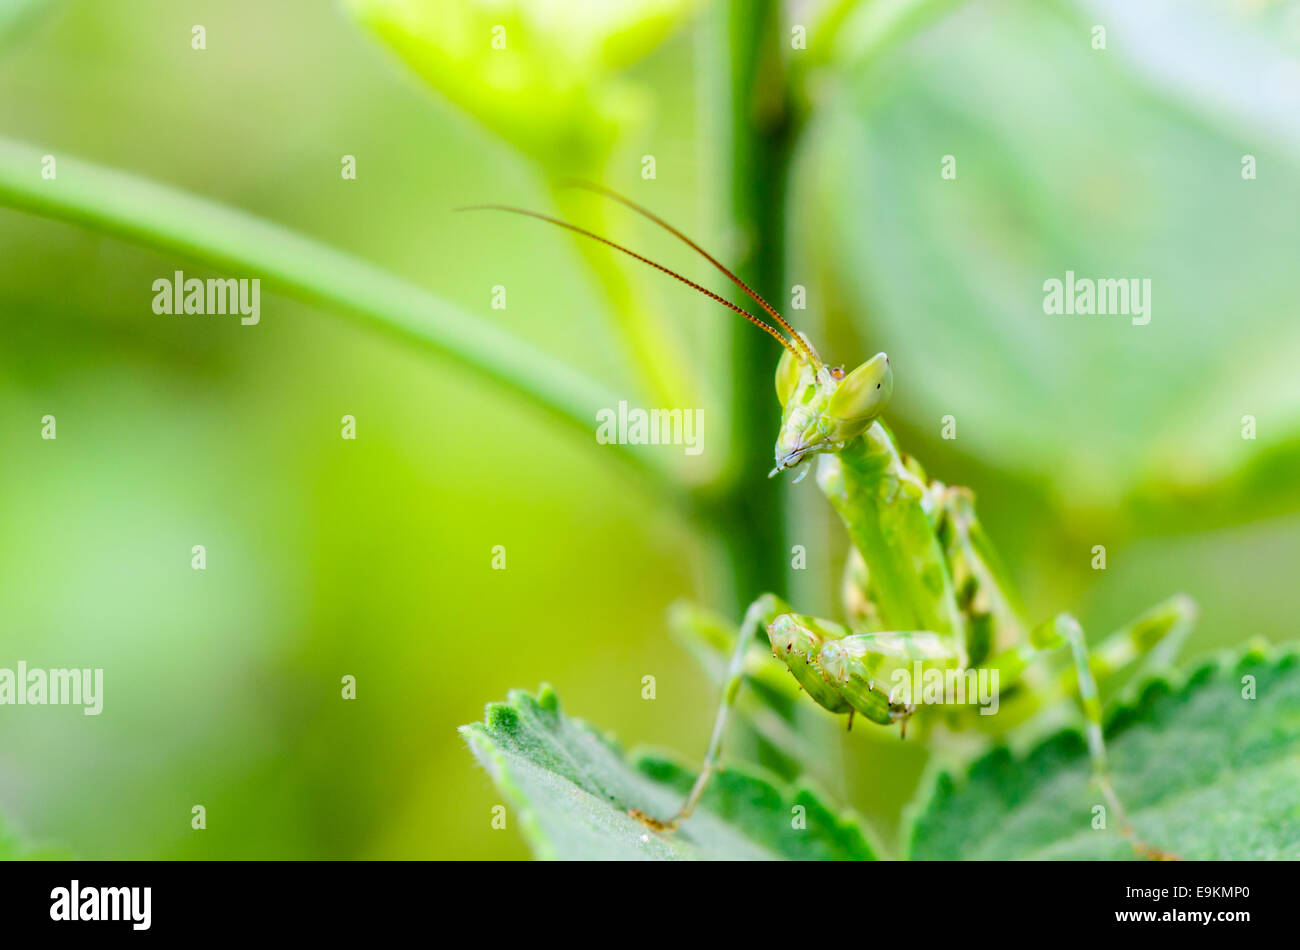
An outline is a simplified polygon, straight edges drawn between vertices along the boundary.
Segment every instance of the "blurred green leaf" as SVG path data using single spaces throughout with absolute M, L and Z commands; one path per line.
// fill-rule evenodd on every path
M 556 694 L 545 685 L 536 697 L 514 690 L 507 703 L 489 704 L 485 721 L 460 728 L 474 753 L 512 805 L 511 818 L 516 821 L 538 857 L 566 859 L 682 860 L 687 859 L 873 859 L 878 851 L 855 816 L 834 814 L 816 793 L 805 787 L 786 789 L 731 767 L 717 774 L 695 815 L 673 834 L 660 834 L 627 813 L 630 808 L 661 818 L 675 813 L 695 776 L 663 755 L 644 753 L 628 759 L 613 742 L 561 712 Z M 802 807 L 806 828 L 793 828 L 796 807 Z
M 799 258 L 817 270 L 825 308 L 856 326 L 861 354 L 888 348 L 898 374 L 894 408 L 914 426 L 937 432 L 943 414 L 956 415 L 961 447 L 1004 470 L 1048 482 L 1066 506 L 1103 511 L 1145 483 L 1191 492 L 1230 477 L 1257 453 L 1300 437 L 1300 391 L 1293 383 L 1300 343 L 1294 264 L 1300 257 L 1300 178 L 1288 135 L 1246 135 L 1265 126 L 1270 115 L 1254 109 L 1251 122 L 1219 123 L 1224 109 L 1191 110 L 1187 95 L 1166 95 L 1167 74 L 1158 87 L 1130 68 L 1134 38 L 1112 28 L 1107 51 L 1091 49 L 1089 22 L 1038 2 L 967 5 L 915 40 L 860 68 L 814 118 L 798 178 L 809 207 Z M 1151 322 L 1135 327 L 1127 316 L 1045 315 L 1043 283 L 1069 271 L 1080 277 L 1151 279 Z M 1287 66 L 1282 50 L 1255 41 L 1260 74 Z M 1234 60 L 1210 57 L 1186 62 L 1207 83 Z M 1253 22 L 1221 15 L 1216 39 L 1226 46 Z M 1261 420 L 1257 441 L 1240 438 L 1245 413 Z M 1259 179 L 1242 180 L 1242 155 L 1256 156 Z M 956 180 L 940 178 L 945 155 L 956 158 Z
M 1235 662 L 1203 665 L 1178 688 L 1160 678 L 1147 684 L 1135 704 L 1120 708 L 1107 727 L 1108 749 L 1116 790 L 1129 810 L 1136 831 L 1145 842 L 1188 859 L 1300 859 L 1300 804 L 1294 790 L 1300 786 L 1300 655 L 1292 651 L 1274 659 L 1252 651 Z M 1084 739 L 1077 731 L 1064 731 L 1047 740 L 1019 759 L 1002 747 L 975 762 L 964 777 L 938 773 L 910 829 L 910 855 L 919 859 L 1126 859 L 1136 854 L 1118 833 L 1091 829 L 1092 809 L 1102 798 L 1090 783 L 1090 766 Z M 1245 677 L 1252 677 L 1256 699 L 1243 698 Z
M 62 5 L 63 0 L 6 0 L 0 6 L 0 49 L 14 44 L 25 37 L 29 31 L 35 27 L 41 18 L 50 14 L 58 7 Z
M 645 103 L 634 87 L 617 79 L 616 72 L 653 50 L 695 4 L 695 0 L 637 0 L 598 5 L 577 0 L 497 0 L 347 0 L 347 8 L 425 81 L 520 150 L 554 170 L 583 174 L 601 165 L 622 128 L 645 113 Z
M 0 859 L 13 859 L 26 857 L 26 849 L 15 836 L 7 831 L 4 824 L 0 821 Z
M 832 0 L 814 13 L 819 18 L 811 31 L 806 57 L 796 58 L 791 64 L 797 68 L 803 67 L 805 59 L 814 67 L 832 66 L 843 68 L 858 64 L 881 54 L 893 45 L 904 40 L 931 20 L 959 4 L 963 0 L 873 0 L 867 3 L 856 0 Z
M 45 845 L 34 845 L 8 828 L 4 820 L 0 817 L 0 860 L 66 860 L 75 856 L 63 848 Z
M 1092 24 L 1103 24 L 1118 41 L 1108 47 L 1142 85 L 1166 99 L 1169 105 L 1210 119 L 1218 130 L 1229 131 L 1249 142 L 1274 140 L 1293 156 L 1300 154 L 1300 124 L 1294 119 L 1300 110 L 1300 68 L 1295 60 L 1300 51 L 1300 8 L 1293 0 L 1244 4 L 1181 0 L 1147 0 L 1141 4 L 1123 0 L 1059 0 L 1064 10 L 1075 12 L 1075 22 L 1090 29 Z
M 628 78 L 622 71 L 657 48 L 697 5 L 697 0 L 632 0 L 608 5 L 574 0 L 346 0 L 349 11 L 433 89 L 541 166 L 555 192 L 559 215 L 606 234 L 608 201 L 557 186 L 566 177 L 604 179 L 609 155 L 625 131 L 651 119 L 650 91 Z M 631 361 L 640 368 L 649 396 L 671 405 L 697 405 L 700 397 L 689 367 L 689 350 L 665 328 L 608 249 L 570 235 L 600 284 Z

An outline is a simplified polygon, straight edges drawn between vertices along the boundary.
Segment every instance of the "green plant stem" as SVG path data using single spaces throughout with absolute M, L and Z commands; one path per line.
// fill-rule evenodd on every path
M 747 283 L 779 309 L 784 296 L 785 195 L 793 135 L 784 72 L 780 7 L 776 0 L 728 0 L 724 14 L 729 57 L 731 213 L 745 244 L 736 271 Z M 734 466 L 715 511 L 730 558 L 734 601 L 741 608 L 764 590 L 784 593 L 785 531 L 778 483 L 766 477 L 773 439 L 775 404 L 772 376 L 779 355 L 770 338 L 737 320 L 731 336 L 729 408 Z M 753 306 L 745 297 L 734 293 L 735 302 Z
M 287 294 L 350 315 L 364 325 L 404 341 L 425 346 L 517 394 L 592 440 L 598 409 L 617 406 L 618 394 L 552 357 L 418 287 L 357 258 L 257 216 L 160 184 L 69 156 L 57 155 L 57 178 L 42 179 L 42 152 L 29 145 L 0 137 L 0 204 L 42 216 L 65 220 L 223 268 L 261 278 Z M 680 496 L 679 484 L 655 454 L 613 444 L 609 448 L 646 474 L 669 495 Z

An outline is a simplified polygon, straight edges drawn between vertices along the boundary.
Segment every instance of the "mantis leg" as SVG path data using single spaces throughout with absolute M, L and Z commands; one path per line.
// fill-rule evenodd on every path
M 654 824 L 671 831 L 692 815 L 721 756 L 721 748 L 737 693 L 744 679 L 746 655 L 759 630 L 780 615 L 790 611 L 790 607 L 776 595 L 767 592 L 752 602 L 746 612 L 738 634 L 734 650 L 723 686 L 722 696 L 706 755 L 698 776 L 680 810 L 670 821 Z
M 1090 671 L 1095 679 L 1107 679 L 1143 656 L 1157 657 L 1159 662 L 1167 661 L 1175 655 L 1191 629 L 1196 616 L 1196 606 L 1190 597 L 1179 594 L 1154 606 L 1106 638 L 1102 643 L 1088 651 Z M 1003 691 L 1020 682 L 1029 666 L 1064 645 L 1065 641 L 1050 632 L 1055 619 L 1032 633 L 1030 641 L 1003 651 L 990 658 L 985 665 L 999 671 L 999 688 Z M 1048 684 L 1033 694 L 1013 701 L 1017 705 L 1026 705 L 1031 698 L 1034 709 L 1068 695 L 1077 695 L 1078 678 L 1071 669 L 1054 684 Z
M 1068 614 L 1059 614 L 1053 623 L 1054 633 L 1068 644 L 1073 662 L 1080 703 L 1086 719 L 1085 733 L 1094 776 L 1109 804 L 1119 819 L 1122 831 L 1131 833 L 1126 811 L 1113 789 L 1103 734 L 1101 705 L 1090 663 L 1088 649 L 1082 628 L 1074 617 Z
M 1078 697 L 1086 720 L 1085 732 L 1094 780 L 1100 789 L 1108 807 L 1118 821 L 1120 833 L 1127 838 L 1140 856 L 1158 859 L 1169 859 L 1174 856 L 1143 843 L 1135 836 L 1126 811 L 1113 786 L 1102 727 L 1102 709 L 1093 673 L 1093 665 L 1081 626 L 1071 615 L 1063 613 L 1032 632 L 1034 646 L 1044 649 L 1065 646 L 1069 647 L 1074 669 Z
M 951 486 L 936 481 L 931 483 L 930 492 L 936 500 L 936 532 L 943 546 L 959 607 L 966 619 L 966 645 L 969 664 L 981 666 L 993 652 L 1024 640 L 1027 627 L 1023 620 L 1023 609 L 992 544 L 984 532 L 975 512 L 974 494 L 967 488 Z
M 1197 614 L 1196 603 L 1188 595 L 1178 594 L 1154 606 L 1106 638 L 1093 652 L 1092 665 L 1097 677 L 1109 677 L 1143 656 L 1157 665 L 1167 664 L 1177 654 L 1195 622 Z

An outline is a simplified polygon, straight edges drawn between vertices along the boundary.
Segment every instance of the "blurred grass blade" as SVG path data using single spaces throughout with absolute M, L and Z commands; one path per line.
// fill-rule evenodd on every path
M 28 144 L 0 138 L 0 204 L 79 224 L 266 280 L 294 297 L 341 310 L 403 341 L 425 345 L 512 391 L 592 437 L 598 409 L 617 405 L 619 396 L 548 355 L 422 289 L 353 256 L 254 215 L 167 186 L 60 154 L 55 181 L 41 178 L 41 152 Z M 667 482 L 669 471 L 652 455 L 623 444 L 614 446 L 624 457 Z

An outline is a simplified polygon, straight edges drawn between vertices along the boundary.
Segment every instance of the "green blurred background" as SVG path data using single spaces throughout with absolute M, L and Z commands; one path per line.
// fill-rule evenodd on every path
M 553 682 L 569 711 L 634 742 L 702 752 L 716 690 L 665 629 L 666 606 L 688 597 L 732 612 L 735 597 L 716 526 L 684 511 L 614 455 L 480 373 L 263 286 L 261 323 L 153 314 L 151 282 L 171 275 L 226 276 L 179 252 L 146 248 L 79 226 L 0 207 L 0 665 L 104 667 L 105 714 L 53 707 L 0 707 L 0 816 L 26 836 L 89 858 L 523 858 L 518 835 L 489 826 L 497 794 L 454 730 L 511 688 Z M 1177 589 L 1197 597 L 1203 616 L 1185 651 L 1193 657 L 1255 637 L 1293 638 L 1300 545 L 1300 303 L 1300 5 L 1292 3 L 894 2 L 790 5 L 780 26 L 801 126 L 789 157 L 785 283 L 807 287 L 808 310 L 787 312 L 835 363 L 889 350 L 898 380 L 890 422 L 934 477 L 971 485 L 1035 616 L 1071 608 L 1095 637 Z M 563 360 L 636 404 L 703 406 L 707 452 L 695 463 L 658 448 L 684 482 L 707 485 L 722 470 L 732 316 L 663 279 L 523 219 L 452 214 L 456 205 L 497 200 L 577 216 L 719 290 L 723 284 L 685 249 L 621 211 L 565 197 L 551 185 L 568 174 L 597 179 L 652 207 L 729 261 L 757 239 L 728 224 L 724 11 L 709 2 L 533 3 L 10 0 L 0 21 L 0 134 L 58 156 L 78 156 L 278 222 L 399 276 Z M 924 750 L 854 736 L 838 742 L 826 782 L 888 834 L 924 763 Z M 789 540 L 809 547 L 809 570 L 775 580 L 811 612 L 832 613 L 844 542 L 811 481 L 776 488 Z M 1070 269 L 1081 276 L 1150 277 L 1153 320 L 1043 315 L 1041 283 Z M 492 60 L 489 29 L 506 22 L 511 45 Z M 751 400 L 777 424 L 770 380 Z M 755 333 L 766 380 L 780 353 Z M 807 23 L 809 49 L 789 50 L 790 26 Z M 339 439 L 341 415 L 357 417 L 357 441 Z M 1108 570 L 1090 569 L 1092 545 L 1107 545 Z M 207 546 L 207 571 L 191 570 L 191 545 Z M 57 441 L 39 438 L 44 414 L 58 416 Z M 190 830 L 192 805 L 207 807 L 208 830 Z M 769 445 L 737 463 L 765 472 Z M 356 702 L 338 696 L 345 674 L 358 677 Z M 940 417 L 952 413 L 959 438 L 940 439 Z M 508 570 L 489 569 L 496 544 L 507 546 Z M 1092 49 L 1092 25 L 1107 25 L 1107 49 Z M 1257 417 L 1258 439 L 1241 439 L 1244 414 Z M 339 176 L 345 154 L 357 156 L 356 181 Z M 939 178 L 946 154 L 957 157 L 957 180 Z M 1244 154 L 1256 156 L 1258 179 L 1242 180 Z M 192 25 L 206 27 L 206 50 L 191 49 Z M 657 677 L 657 699 L 641 699 L 644 675 Z M 489 306 L 496 284 L 507 287 L 507 309 Z

